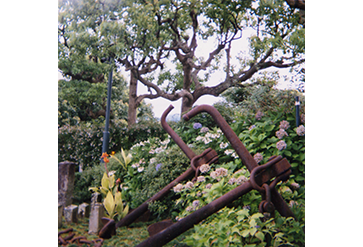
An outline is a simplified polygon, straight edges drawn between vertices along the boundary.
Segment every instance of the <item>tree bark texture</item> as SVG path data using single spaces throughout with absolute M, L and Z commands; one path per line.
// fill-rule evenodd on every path
M 135 123 L 136 125 L 137 110 L 137 106 L 138 106 L 136 101 L 137 99 L 137 81 L 138 81 L 134 74 L 132 70 L 130 70 L 130 77 L 129 96 L 128 116 L 128 128 L 132 127 Z

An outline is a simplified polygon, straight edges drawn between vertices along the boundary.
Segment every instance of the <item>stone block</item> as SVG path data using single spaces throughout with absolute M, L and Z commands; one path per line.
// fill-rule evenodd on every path
M 58 164 L 58 204 L 62 204 L 64 208 L 67 206 L 72 204 L 73 191 L 74 187 L 75 171 L 75 163 L 67 161 Z
M 97 202 L 91 204 L 91 209 L 89 221 L 89 229 L 88 234 L 95 234 L 97 235 L 99 231 L 103 226 L 103 224 L 101 220 L 104 215 L 104 209 L 102 203 L 97 203 Z
M 90 207 L 88 203 L 81 203 L 83 204 L 79 205 L 78 210 L 78 216 L 79 218 L 83 218 L 84 217 L 89 218 L 90 212 Z
M 68 223 L 77 223 L 78 221 L 78 216 L 77 218 L 78 210 L 78 206 L 76 205 L 70 205 L 64 208 L 64 213 L 65 221 Z

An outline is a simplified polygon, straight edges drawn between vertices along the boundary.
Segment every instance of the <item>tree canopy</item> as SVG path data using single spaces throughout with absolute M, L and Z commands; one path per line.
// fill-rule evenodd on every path
M 108 64 L 100 62 L 101 58 L 111 57 L 117 66 L 122 66 L 130 73 L 128 122 L 132 124 L 136 121 L 136 108 L 145 98 L 152 99 L 160 97 L 173 101 L 182 98 L 182 112 L 189 110 L 202 95 L 218 96 L 230 87 L 244 87 L 252 82 L 259 83 L 257 79 L 266 68 L 292 68 L 291 72 L 304 76 L 305 48 L 305 29 L 299 8 L 303 9 L 304 1 L 298 1 L 299 5 L 284 0 L 263 0 L 229 1 L 207 0 L 200 1 L 192 0 L 151 0 L 147 1 L 113 0 L 69 0 L 59 2 L 59 68 L 65 75 L 75 79 L 82 79 L 94 84 L 104 80 L 103 76 L 109 68 Z M 207 40 L 215 45 L 210 51 L 202 56 L 196 55 L 202 40 Z M 205 84 L 217 70 L 222 71 L 226 76 L 212 87 Z M 148 92 L 144 94 L 137 94 L 137 88 L 140 83 L 148 88 Z M 240 45 L 244 40 L 248 40 L 248 47 Z

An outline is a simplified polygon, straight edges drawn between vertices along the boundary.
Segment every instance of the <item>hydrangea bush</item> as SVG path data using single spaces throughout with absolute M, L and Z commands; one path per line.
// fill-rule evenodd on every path
M 297 220 L 281 217 L 277 212 L 275 218 L 266 219 L 258 211 L 258 206 L 261 201 L 261 195 L 256 191 L 252 191 L 235 201 L 194 228 L 194 232 L 185 233 L 185 243 L 191 246 L 226 246 L 226 243 L 234 243 L 238 246 L 278 246 L 282 244 L 300 246 L 304 244 L 305 200 L 305 167 L 305 135 L 304 122 L 299 126 L 295 127 L 295 119 L 293 113 L 260 112 L 257 119 L 256 114 L 248 116 L 240 116 L 235 119 L 231 126 L 258 164 L 263 165 L 271 156 L 280 155 L 287 158 L 291 165 L 293 172 L 288 182 L 278 184 L 278 190 L 297 217 Z M 217 151 L 219 158 L 218 164 L 204 165 L 200 166 L 200 172 L 195 182 L 185 181 L 176 185 L 165 199 L 149 205 L 155 217 L 165 218 L 170 217 L 176 221 L 181 219 L 247 181 L 250 174 L 222 132 L 217 126 L 210 124 L 206 126 L 197 121 L 190 121 L 181 128 L 175 124 L 174 128 L 178 134 L 196 154 L 200 154 L 206 149 L 210 147 Z M 132 208 L 136 207 L 153 195 L 190 167 L 190 161 L 173 141 L 169 139 L 150 138 L 133 146 L 131 150 L 133 157 L 133 162 L 124 181 Z

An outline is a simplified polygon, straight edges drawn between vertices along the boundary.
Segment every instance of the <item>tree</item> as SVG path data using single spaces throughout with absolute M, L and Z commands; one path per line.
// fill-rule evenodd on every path
M 175 82 L 168 88 L 162 88 L 160 80 L 146 78 L 140 71 L 150 67 L 140 63 L 135 66 L 129 62 L 127 57 L 120 61 L 128 68 L 133 68 L 138 80 L 149 88 L 155 91 L 148 94 L 138 96 L 138 100 L 145 98 L 152 98 L 161 97 L 172 100 L 176 100 L 182 97 L 182 112 L 188 111 L 199 97 L 207 94 L 217 96 L 230 87 L 241 87 L 259 71 L 272 67 L 279 68 L 288 68 L 304 63 L 304 28 L 299 23 L 299 13 L 290 7 L 283 1 L 244 1 L 240 2 L 230 1 L 177 1 L 154 1 L 146 2 L 142 5 L 134 3 L 144 13 L 154 13 L 154 25 L 157 35 L 161 32 L 165 33 L 163 41 L 159 40 L 158 55 L 156 60 L 151 56 L 154 65 L 163 65 L 162 54 L 168 54 L 164 58 L 175 59 L 181 67 L 183 81 L 182 85 Z M 255 35 L 250 38 L 250 56 L 239 60 L 239 69 L 231 64 L 231 54 L 232 44 L 242 38 L 242 31 L 249 27 L 255 28 Z M 214 61 L 219 67 L 223 67 L 226 75 L 225 80 L 212 87 L 204 86 L 200 77 L 201 72 L 211 68 Z M 207 59 L 196 56 L 199 38 L 206 39 L 215 39 L 217 44 L 213 50 L 211 50 Z M 225 50 L 225 64 L 218 63 L 218 57 Z M 160 71 L 162 78 L 173 78 L 168 71 Z M 166 36 L 171 40 L 165 40 Z M 175 56 L 170 55 L 170 51 Z
M 245 87 L 253 77 L 260 76 L 260 72 L 269 68 L 293 68 L 303 74 L 304 54 L 305 50 L 304 39 L 304 27 L 300 22 L 299 10 L 289 6 L 288 1 L 278 0 L 221 1 L 213 0 L 197 1 L 193 0 L 155 1 L 157 0 L 121 1 L 112 0 L 96 1 L 85 0 L 75 2 L 70 1 L 62 2 L 69 9 L 62 12 L 72 11 L 66 22 L 65 28 L 60 24 L 60 34 L 67 33 L 66 29 L 77 27 L 77 32 L 64 38 L 61 42 L 65 47 L 69 43 L 77 43 L 91 58 L 106 56 L 111 56 L 117 64 L 124 66 L 130 75 L 128 124 L 136 123 L 136 109 L 144 98 L 153 99 L 160 97 L 173 101 L 182 98 L 182 112 L 189 110 L 202 95 L 218 96 L 230 87 Z M 215 47 L 210 50 L 207 58 L 197 55 L 198 43 L 202 40 L 215 40 Z M 205 82 L 216 69 L 224 70 L 225 79 L 212 86 L 205 86 Z M 148 94 L 137 95 L 138 82 L 148 88 Z M 249 47 L 236 48 L 242 39 L 249 39 Z M 252 37 L 244 37 L 243 32 L 248 29 L 254 30 Z M 79 74 L 97 76 L 97 71 L 92 74 L 76 70 L 73 75 Z

